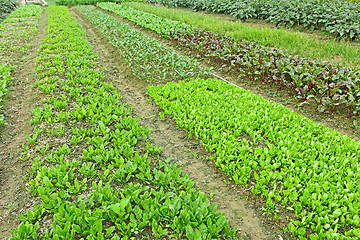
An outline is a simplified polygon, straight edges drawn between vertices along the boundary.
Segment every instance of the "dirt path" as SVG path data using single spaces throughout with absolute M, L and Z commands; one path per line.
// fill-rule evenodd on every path
M 213 200 L 217 202 L 220 211 L 225 212 L 232 226 L 237 226 L 244 239 L 283 239 L 284 235 L 282 228 L 274 224 L 266 224 L 266 219 L 260 216 L 261 212 L 254 208 L 254 202 L 245 200 L 244 190 L 224 182 L 228 178 L 213 165 L 211 161 L 207 161 L 209 154 L 201 146 L 199 142 L 188 138 L 182 130 L 177 129 L 175 122 L 162 119 L 158 117 L 159 107 L 147 100 L 147 84 L 143 81 L 132 77 L 120 55 L 117 49 L 111 45 L 105 37 L 80 13 L 75 8 L 71 8 L 71 12 L 76 18 L 87 33 L 88 40 L 93 44 L 95 53 L 99 56 L 100 65 L 103 65 L 109 81 L 117 87 L 124 97 L 125 101 L 134 106 L 136 114 L 139 115 L 144 125 L 148 125 L 152 130 L 151 136 L 155 144 L 164 148 L 163 153 L 164 157 L 171 156 L 182 165 L 182 169 L 192 177 L 201 191 L 214 194 Z M 292 239 L 289 235 L 285 239 Z
M 0 155 L 0 239 L 8 239 L 11 235 L 11 230 L 16 227 L 20 221 L 18 217 L 20 213 L 25 214 L 26 209 L 32 206 L 31 196 L 25 189 L 26 182 L 25 178 L 29 163 L 19 160 L 20 154 L 22 150 L 22 144 L 26 142 L 26 135 L 30 133 L 32 129 L 30 122 L 31 116 L 31 110 L 36 94 L 32 88 L 35 80 L 35 60 L 37 56 L 37 51 L 45 35 L 46 15 L 45 10 L 39 23 L 38 31 L 32 41 L 30 47 L 23 57 L 25 57 L 17 65 L 12 86 L 9 90 L 4 107 L 6 126 L 1 132 Z

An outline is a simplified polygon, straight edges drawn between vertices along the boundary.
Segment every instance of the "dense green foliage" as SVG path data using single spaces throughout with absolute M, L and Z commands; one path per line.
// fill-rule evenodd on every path
M 341 37 L 346 36 L 353 38 L 360 36 L 360 3 L 351 3 L 340 0 L 334 1 L 304 0 L 293 0 L 289 1 L 285 0 L 253 0 L 249 1 L 233 0 L 149 0 L 153 3 L 159 3 L 171 7 L 187 7 L 196 10 L 201 10 L 219 13 L 229 14 L 237 18 L 245 20 L 249 18 L 253 18 L 264 19 L 277 25 L 291 27 L 295 25 L 299 25 L 311 29 L 320 29 L 333 34 L 336 34 Z
M 99 3 L 98 6 L 105 10 L 111 11 L 121 16 L 134 22 L 143 27 L 151 30 L 171 40 L 175 43 L 191 51 L 199 56 L 209 58 L 214 63 L 220 67 L 234 71 L 251 80 L 259 80 L 266 83 L 278 85 L 280 89 L 284 89 L 295 95 L 298 100 L 306 101 L 310 98 L 315 99 L 321 112 L 327 109 L 332 112 L 339 106 L 345 106 L 349 117 L 359 113 L 360 107 L 360 88 L 358 84 L 360 80 L 360 72 L 345 68 L 336 67 L 329 63 L 323 63 L 320 61 L 309 61 L 303 58 L 295 57 L 278 50 L 264 47 L 254 42 L 246 41 L 241 41 L 221 35 L 206 31 L 175 21 L 159 17 L 155 15 L 138 11 L 126 6 L 118 5 L 111 3 Z
M 129 64 L 130 68 L 134 75 L 149 82 L 158 82 L 169 81 L 184 79 L 191 77 L 202 76 L 207 76 L 210 70 L 200 68 L 199 63 L 193 59 L 188 57 L 179 55 L 171 49 L 164 46 L 157 41 L 148 37 L 141 32 L 136 30 L 106 14 L 100 11 L 96 10 L 89 6 L 80 6 L 76 8 L 82 13 L 94 24 L 99 27 L 99 29 L 109 40 L 114 46 L 119 48 L 120 53 L 123 57 L 125 61 Z
M 15 9 L 18 5 L 14 0 L 0 0 L 0 12 L 5 13 L 9 13 Z
M 309 239 L 360 239 L 360 182 L 360 143 L 350 138 L 312 121 L 280 105 L 253 94 L 249 91 L 241 89 L 218 80 L 191 79 L 177 83 L 169 83 L 157 87 L 149 86 L 148 93 L 154 98 L 156 103 L 164 109 L 164 114 L 172 115 L 179 126 L 188 132 L 189 137 L 194 136 L 210 152 L 215 152 L 212 159 L 216 159 L 216 165 L 238 184 L 251 186 L 252 192 L 260 195 L 267 200 L 265 211 L 277 215 L 279 203 L 296 214 L 297 219 L 292 219 L 286 230 L 303 240 L 307 230 L 311 232 Z
M 185 235 L 188 239 L 213 239 L 217 238 L 230 239 L 235 234 L 229 228 L 224 214 L 216 212 L 216 203 L 212 205 L 206 195 L 193 187 L 194 182 L 186 175 L 169 159 L 162 159 L 158 156 L 162 149 L 152 144 L 148 127 L 141 126 L 138 119 L 133 116 L 132 107 L 125 103 L 117 90 L 109 83 L 105 81 L 105 74 L 98 68 L 97 58 L 81 27 L 71 15 L 66 7 L 47 7 L 48 22 L 47 35 L 42 44 L 40 54 L 37 59 L 37 71 L 39 79 L 36 84 L 43 93 L 44 97 L 37 108 L 32 109 L 33 117 L 30 122 L 34 125 L 33 134 L 27 136 L 28 144 L 24 144 L 22 159 L 31 161 L 32 167 L 29 191 L 38 198 L 40 203 L 34 205 L 32 210 L 28 210 L 25 216 L 21 216 L 22 223 L 13 232 L 12 240 L 19 239 L 117 239 L 168 238 L 178 238 Z

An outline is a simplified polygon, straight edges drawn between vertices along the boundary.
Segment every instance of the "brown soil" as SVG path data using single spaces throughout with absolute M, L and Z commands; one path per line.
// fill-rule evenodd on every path
M 103 66 L 110 82 L 122 93 L 126 102 L 134 106 L 135 112 L 141 120 L 143 124 L 148 126 L 152 129 L 151 136 L 155 144 L 164 148 L 163 155 L 165 157 L 171 156 L 182 165 L 183 171 L 189 174 L 201 191 L 214 194 L 213 201 L 217 201 L 219 210 L 225 212 L 231 225 L 238 228 L 243 239 L 289 239 L 293 239 L 292 237 L 283 233 L 282 229 L 285 223 L 274 224 L 274 222 L 269 222 L 267 218 L 260 216 L 263 212 L 258 209 L 263 204 L 255 204 L 257 198 L 248 201 L 244 199 L 249 194 L 246 190 L 234 185 L 225 183 L 228 179 L 212 162 L 208 160 L 209 154 L 200 144 L 199 142 L 188 138 L 184 131 L 177 129 L 175 121 L 161 119 L 158 114 L 160 110 L 158 106 L 151 102 L 147 101 L 147 83 L 131 76 L 130 72 L 121 57 L 117 49 L 111 45 L 103 34 L 80 13 L 75 8 L 71 8 L 71 12 L 76 18 L 83 28 L 87 33 L 88 40 L 92 43 L 94 52 L 99 56 L 100 65 Z
M 32 199 L 30 195 L 25 189 L 26 182 L 25 179 L 29 163 L 18 159 L 22 150 L 22 144 L 26 142 L 26 135 L 31 133 L 32 128 L 30 124 L 31 114 L 31 108 L 36 97 L 32 89 L 35 79 L 35 67 L 34 62 L 37 56 L 37 51 L 45 34 L 46 17 L 45 10 L 39 23 L 38 31 L 35 35 L 26 53 L 11 60 L 18 61 L 23 58 L 17 65 L 12 86 L 9 90 L 4 107 L 6 126 L 1 130 L 0 157 L 0 239 L 8 239 L 11 235 L 11 230 L 19 225 L 19 214 L 24 214 L 27 209 L 33 205 Z

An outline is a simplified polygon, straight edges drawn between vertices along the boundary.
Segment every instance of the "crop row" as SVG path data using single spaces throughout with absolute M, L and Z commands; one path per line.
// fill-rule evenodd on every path
M 25 52 L 29 42 L 32 38 L 37 29 L 39 19 L 42 12 L 42 8 L 38 6 L 25 6 L 14 10 L 0 25 L 0 104 L 2 103 L 3 99 L 7 92 L 8 87 L 11 83 L 13 79 L 12 75 L 15 68 L 16 61 L 20 59 L 20 55 Z M 0 126 L 4 125 L 4 117 L 0 112 Z
M 172 50 L 162 45 L 157 41 L 148 37 L 142 33 L 127 25 L 100 11 L 96 10 L 90 6 L 78 6 L 77 9 L 89 19 L 92 23 L 98 27 L 100 31 L 104 34 L 115 47 L 119 48 L 120 53 L 129 66 L 134 75 L 149 82 L 162 82 L 168 80 L 178 80 L 198 76 L 205 76 L 209 74 L 210 70 L 201 68 L 198 62 L 195 60 L 185 56 L 181 56 Z
M 337 67 L 328 62 L 312 61 L 299 57 L 289 55 L 280 50 L 264 47 L 254 42 L 246 41 L 241 41 L 222 35 L 192 27 L 179 22 L 159 17 L 155 15 L 138 11 L 126 6 L 118 5 L 111 3 L 99 3 L 98 6 L 105 10 L 113 12 L 143 27 L 158 33 L 195 54 L 209 59 L 219 67 L 231 70 L 252 81 L 259 80 L 266 83 L 279 86 L 279 90 L 287 90 L 299 100 L 304 101 L 311 99 L 315 100 L 320 111 L 328 109 L 331 113 L 339 106 L 345 107 L 349 118 L 355 114 L 359 114 L 360 106 L 360 90 L 359 85 L 360 75 L 360 71 L 347 68 L 343 68 Z
M 0 61 L 7 61 L 11 62 L 11 57 L 18 57 L 15 55 L 25 51 L 28 43 L 31 39 L 31 36 L 37 31 L 38 23 L 42 13 L 42 8 L 39 6 L 24 6 L 17 9 L 8 16 L 0 25 L 0 36 L 1 40 L 0 45 L 0 53 L 3 58 L 6 57 Z
M 299 25 L 312 30 L 317 29 L 325 31 L 329 33 L 338 35 L 339 37 L 348 36 L 353 40 L 360 35 L 360 3 L 350 3 L 343 0 L 336 1 L 300 0 L 282 1 L 272 0 L 253 0 L 249 1 L 231 0 L 150 0 L 151 3 L 162 4 L 171 7 L 185 7 L 193 9 L 197 11 L 204 11 L 229 14 L 237 18 L 244 20 L 251 18 L 263 19 L 279 26 L 293 27 Z
M 295 213 L 297 219 L 292 219 L 286 229 L 299 239 L 360 239 L 360 181 L 360 145 L 357 141 L 314 122 L 278 104 L 253 94 L 249 91 L 230 85 L 218 80 L 191 79 L 177 83 L 169 83 L 157 87 L 149 86 L 148 93 L 163 110 L 165 114 L 173 115 L 179 127 L 185 129 L 190 137 L 194 137 L 201 142 L 207 151 L 215 153 L 211 159 L 216 160 L 216 165 L 238 184 L 250 187 L 252 192 L 266 199 L 266 206 L 265 211 L 279 218 L 280 205 Z
M 57 0 L 54 2 L 58 5 L 65 5 L 69 6 L 80 5 L 96 5 L 96 3 L 101 2 L 109 2 L 109 0 Z
M 30 122 L 34 125 L 33 134 L 27 135 L 27 144 L 23 145 L 22 160 L 31 160 L 32 169 L 28 189 L 34 196 L 37 203 L 24 216 L 20 216 L 22 223 L 14 230 L 12 239 L 125 239 L 175 237 L 179 238 L 185 236 L 189 239 L 198 239 L 231 238 L 235 232 L 230 230 L 224 214 L 216 212 L 216 203 L 211 204 L 206 195 L 193 187 L 195 183 L 178 168 L 171 159 L 160 158 L 161 149 L 151 143 L 149 127 L 141 126 L 138 119 L 133 116 L 132 107 L 125 103 L 117 90 L 109 83 L 104 81 L 105 75 L 96 63 L 98 57 L 94 53 L 85 33 L 66 7 L 51 6 L 46 9 L 48 18 L 47 35 L 42 43 L 40 52 L 36 62 L 39 80 L 35 83 L 42 94 L 43 98 L 36 108 L 32 109 L 33 116 Z

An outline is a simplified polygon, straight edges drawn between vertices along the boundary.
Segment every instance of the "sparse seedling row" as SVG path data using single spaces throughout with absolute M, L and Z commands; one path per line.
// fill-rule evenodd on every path
M 42 7 L 38 6 L 24 6 L 17 9 L 8 16 L 0 25 L 0 50 L 1 62 L 12 62 L 12 59 L 18 57 L 18 55 L 25 51 L 29 42 L 31 41 L 34 34 L 37 30 L 39 20 L 43 11 Z
M 307 101 L 314 98 L 319 111 L 327 111 L 334 112 L 337 107 L 344 107 L 349 118 L 360 113 L 360 89 L 358 85 L 360 78 L 360 71 L 347 68 L 337 67 L 330 63 L 323 63 L 317 60 L 312 62 L 300 57 L 291 56 L 279 50 L 264 47 L 254 42 L 246 41 L 241 41 L 218 34 L 196 28 L 174 21 L 162 18 L 155 15 L 138 11 L 126 6 L 118 5 L 111 3 L 99 3 L 98 6 L 105 10 L 113 12 L 169 39 L 175 43 L 198 55 L 209 59 L 219 67 L 231 70 L 252 81 L 260 80 L 262 82 L 279 86 L 279 90 L 286 90 L 300 101 Z
M 48 20 L 47 35 L 42 44 L 37 63 L 38 80 L 36 84 L 44 97 L 38 107 L 32 110 L 34 131 L 27 139 L 29 144 L 24 144 L 22 159 L 31 160 L 32 168 L 28 189 L 34 196 L 38 203 L 21 218 L 22 222 L 17 229 L 13 230 L 13 239 L 140 239 L 169 237 L 195 239 L 214 239 L 219 238 L 230 239 L 235 233 L 230 230 L 224 214 L 216 213 L 216 203 L 212 205 L 206 195 L 193 187 L 194 183 L 169 159 L 162 159 L 159 154 L 161 149 L 153 145 L 149 136 L 151 130 L 140 125 L 138 119 L 132 115 L 132 107 L 124 103 L 119 93 L 111 84 L 104 81 L 105 76 L 96 63 L 97 57 L 86 39 L 86 34 L 65 7 L 47 7 Z
M 0 64 L 0 128 L 4 123 L 4 115 L 1 113 L 2 109 L 2 104 L 4 97 L 7 94 L 9 83 L 10 85 L 13 79 L 13 78 L 11 75 L 11 73 L 14 67 L 12 65 L 8 64 Z
M 38 6 L 24 6 L 17 9 L 8 16 L 0 25 L 0 128 L 4 123 L 4 116 L 1 112 L 3 98 L 4 98 L 13 79 L 12 75 L 16 65 L 15 64 L 20 60 L 20 56 L 26 51 L 29 42 L 37 30 L 38 22 L 42 12 L 42 8 Z
M 77 9 L 89 19 L 92 23 L 98 27 L 101 32 L 105 35 L 114 46 L 119 48 L 121 55 L 130 67 L 133 74 L 138 77 L 150 82 L 158 82 L 178 80 L 196 76 L 206 76 L 210 73 L 210 69 L 202 69 L 197 61 L 191 58 L 184 56 L 178 54 L 172 50 L 162 45 L 157 41 L 148 37 L 142 33 L 104 13 L 94 9 L 90 6 L 78 6 Z

